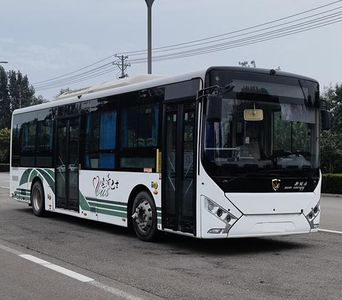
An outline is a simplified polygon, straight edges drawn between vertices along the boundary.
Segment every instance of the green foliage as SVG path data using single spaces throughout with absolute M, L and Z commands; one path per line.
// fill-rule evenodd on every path
M 326 102 L 327 100 L 328 109 L 331 114 L 331 128 L 329 131 L 325 131 L 321 133 L 321 167 L 323 172 L 335 173 L 336 172 L 342 172 L 342 84 L 336 84 L 335 87 L 330 87 L 325 90 L 322 97 Z
M 2 128 L 4 129 L 0 129 L 0 163 L 7 163 L 9 162 L 9 158 L 10 152 L 9 154 L 10 144 L 10 129 L 6 128 Z
M 61 96 L 63 94 L 68 92 L 72 92 L 73 91 L 69 88 L 62 88 L 56 96 L 57 97 Z
M 341 194 L 342 194 L 342 174 L 325 174 L 323 175 L 322 188 L 322 193 Z
M 323 172 L 325 173 L 342 172 L 342 135 L 339 133 L 335 133 L 331 131 L 326 131 L 321 133 L 320 149 L 321 151 L 321 167 Z
M 35 91 L 32 85 L 30 85 L 27 75 L 23 75 L 20 71 L 10 71 L 6 73 L 4 69 L 0 65 L 0 128 L 11 128 L 11 118 L 12 112 L 16 109 L 20 107 L 24 107 L 42 103 L 46 102 L 41 96 L 35 97 Z

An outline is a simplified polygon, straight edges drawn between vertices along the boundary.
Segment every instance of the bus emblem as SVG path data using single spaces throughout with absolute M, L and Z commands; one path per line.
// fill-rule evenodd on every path
M 281 181 L 280 179 L 272 179 L 272 187 L 274 191 L 278 191 L 280 187 Z

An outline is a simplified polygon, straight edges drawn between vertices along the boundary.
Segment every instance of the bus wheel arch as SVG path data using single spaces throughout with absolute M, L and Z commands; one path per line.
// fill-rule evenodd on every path
M 35 177 L 32 182 L 30 195 L 31 193 L 31 204 L 33 212 L 36 216 L 44 216 L 45 214 L 45 197 L 44 188 L 41 180 L 39 177 Z
M 127 211 L 128 215 L 128 224 L 129 228 L 133 230 L 138 237 L 142 240 L 147 241 L 152 241 L 156 239 L 157 235 L 157 214 L 156 205 L 153 197 L 151 193 L 147 187 L 143 185 L 137 185 L 132 191 L 129 197 L 128 207 Z M 135 218 L 138 218 L 138 213 L 139 209 L 145 217 L 150 220 L 147 225 L 150 229 L 143 232 L 137 223 L 134 223 L 133 215 L 135 215 Z M 146 210 L 143 208 L 146 207 Z

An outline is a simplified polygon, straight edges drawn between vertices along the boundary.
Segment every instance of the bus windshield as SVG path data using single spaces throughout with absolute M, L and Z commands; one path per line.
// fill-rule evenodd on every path
M 310 84 L 296 80 L 292 85 L 275 82 L 264 82 L 249 80 L 234 80 L 227 80 L 228 84 L 222 84 L 228 92 L 222 94 L 220 105 L 221 118 L 213 120 L 205 117 L 203 160 L 204 165 L 211 175 L 226 176 L 235 176 L 271 173 L 283 174 L 291 172 L 300 176 L 319 167 L 318 150 L 318 135 L 317 127 L 318 111 L 315 94 L 316 89 L 314 83 Z M 209 111 L 210 99 L 206 105 L 206 110 Z

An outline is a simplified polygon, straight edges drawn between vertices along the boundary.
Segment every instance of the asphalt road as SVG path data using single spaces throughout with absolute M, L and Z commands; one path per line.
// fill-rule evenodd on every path
M 148 299 L 157 298 L 182 299 L 342 299 L 342 234 L 322 232 L 316 234 L 270 238 L 237 239 L 209 241 L 199 240 L 172 235 L 167 235 L 158 243 L 146 243 L 139 240 L 125 229 L 113 226 L 50 213 L 46 218 L 35 217 L 27 205 L 15 202 L 9 198 L 7 189 L 0 188 L 0 299 Z M 321 204 L 323 214 L 321 228 L 337 231 L 342 230 L 342 198 L 322 197 Z M 83 282 L 50 269 L 52 265 L 62 267 L 87 277 L 89 281 Z M 32 257 L 44 260 L 42 266 L 26 259 Z M 0 186 L 6 185 L 0 175 Z

